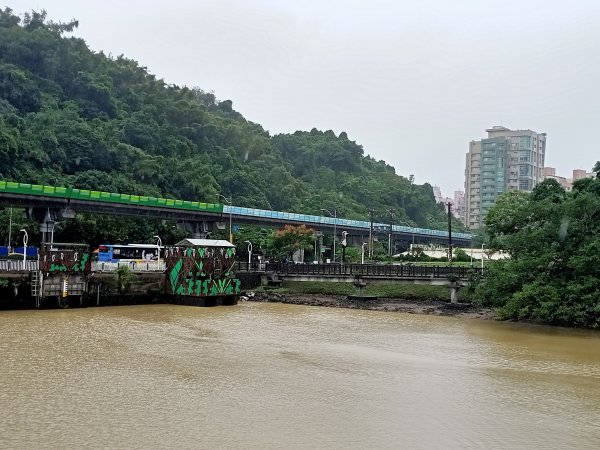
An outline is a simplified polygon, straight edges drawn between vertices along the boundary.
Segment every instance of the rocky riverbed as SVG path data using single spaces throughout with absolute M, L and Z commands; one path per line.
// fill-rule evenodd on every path
M 462 303 L 452 304 L 448 302 L 433 300 L 407 300 L 395 298 L 358 297 L 335 295 L 278 293 L 274 292 L 259 292 L 244 296 L 242 300 L 262 302 L 275 302 L 291 304 L 345 308 L 409 313 L 414 314 L 428 314 L 442 316 L 452 316 L 469 318 L 494 319 L 494 312 L 490 309 L 483 309 L 469 303 Z

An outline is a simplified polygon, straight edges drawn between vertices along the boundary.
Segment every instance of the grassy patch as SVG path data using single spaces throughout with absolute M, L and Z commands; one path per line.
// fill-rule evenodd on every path
M 381 297 L 400 298 L 410 300 L 449 300 L 450 296 L 449 289 L 443 286 L 435 286 L 398 283 L 388 284 L 369 284 L 363 289 L 363 293 L 369 295 L 374 295 Z

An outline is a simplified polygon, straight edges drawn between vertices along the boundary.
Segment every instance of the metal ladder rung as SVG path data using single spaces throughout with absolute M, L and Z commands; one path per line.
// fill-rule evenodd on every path
M 40 281 L 39 273 L 37 270 L 32 272 L 31 281 L 31 295 L 35 297 L 39 297 L 39 291 L 40 285 L 39 287 Z

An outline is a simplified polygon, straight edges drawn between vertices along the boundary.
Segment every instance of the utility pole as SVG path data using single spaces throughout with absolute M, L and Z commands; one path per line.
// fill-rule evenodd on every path
M 448 260 L 450 266 L 452 263 L 452 236 L 451 219 L 452 215 L 451 212 L 451 208 L 452 204 L 453 203 L 449 202 L 446 204 L 448 209 L 447 215 L 448 213 Z
M 392 209 L 387 209 L 390 214 L 390 229 L 388 238 L 388 255 L 391 259 L 392 256 L 393 232 L 393 226 L 394 210 Z

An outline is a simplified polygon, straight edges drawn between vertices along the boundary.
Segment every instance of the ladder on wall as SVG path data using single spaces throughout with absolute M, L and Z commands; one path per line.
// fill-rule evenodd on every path
M 36 308 L 39 308 L 41 305 L 42 289 L 43 277 L 40 271 L 36 270 L 31 272 L 31 296 L 35 298 L 36 302 Z

